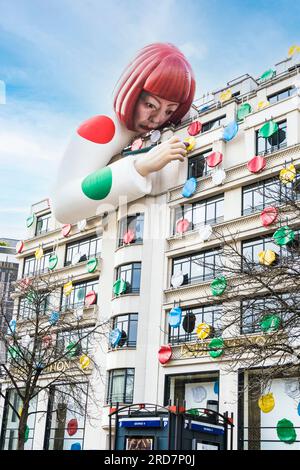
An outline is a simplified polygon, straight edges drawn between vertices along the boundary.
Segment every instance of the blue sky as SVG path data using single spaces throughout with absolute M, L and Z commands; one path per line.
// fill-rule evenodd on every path
M 286 57 L 289 46 L 300 43 L 300 2 L 286 0 L 106 0 L 0 0 L 0 79 L 6 84 L 6 104 L 0 104 L 0 237 L 24 238 L 25 234 L 25 221 L 32 203 L 48 196 L 56 171 L 58 162 L 73 132 L 81 121 L 95 114 L 109 113 L 111 108 L 112 90 L 124 67 L 141 47 L 152 42 L 172 42 L 184 52 L 190 61 L 195 72 L 197 83 L 197 98 L 204 93 L 225 85 L 229 81 L 247 72 L 256 77 L 276 63 Z

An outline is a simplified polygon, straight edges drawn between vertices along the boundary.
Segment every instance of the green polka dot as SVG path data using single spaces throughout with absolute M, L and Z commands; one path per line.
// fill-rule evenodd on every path
M 111 189 L 112 185 L 112 172 L 110 167 L 106 167 L 92 173 L 85 178 L 82 183 L 82 190 L 85 195 L 89 198 L 95 200 L 101 200 L 105 198 L 109 193 Z
M 297 438 L 296 432 L 293 424 L 291 421 L 284 418 L 277 422 L 277 433 L 279 440 L 288 444 L 292 444 Z

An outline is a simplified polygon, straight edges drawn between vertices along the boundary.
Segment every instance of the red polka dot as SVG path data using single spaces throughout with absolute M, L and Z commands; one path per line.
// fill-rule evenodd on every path
M 109 142 L 113 139 L 115 132 L 115 125 L 111 118 L 103 115 L 99 115 L 91 118 L 86 121 L 78 128 L 77 133 L 82 137 L 88 140 L 98 144 L 105 144 Z
M 218 152 L 212 152 L 211 154 L 207 156 L 206 161 L 208 166 L 212 168 L 216 166 L 222 162 L 223 158 L 223 157 L 222 153 Z
M 275 207 L 267 207 L 261 212 L 260 216 L 261 222 L 263 226 L 267 227 L 275 222 L 276 222 L 278 215 L 278 209 Z

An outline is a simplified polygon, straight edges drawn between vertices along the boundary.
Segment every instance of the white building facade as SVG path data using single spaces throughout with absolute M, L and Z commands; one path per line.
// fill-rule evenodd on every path
M 207 303 L 211 282 L 218 273 L 210 269 L 197 270 L 197 257 L 212 266 L 217 255 L 220 243 L 213 230 L 231 230 L 240 247 L 253 245 L 260 239 L 271 235 L 275 229 L 262 227 L 259 216 L 264 203 L 257 195 L 268 181 L 276 177 L 285 164 L 292 161 L 297 168 L 300 163 L 300 122 L 299 67 L 292 57 L 277 64 L 265 79 L 257 79 L 245 74 L 213 94 L 209 102 L 195 102 L 191 118 L 176 128 L 169 128 L 162 132 L 160 141 L 165 141 L 174 134 L 182 139 L 189 137 L 188 128 L 192 121 L 201 121 L 202 129 L 195 137 L 195 146 L 184 163 L 172 162 L 156 181 L 153 193 L 108 215 L 89 219 L 86 224 L 74 225 L 63 233 L 62 227 L 52 216 L 48 199 L 31 207 L 35 222 L 29 227 L 23 250 L 19 255 L 19 278 L 29 277 L 48 270 L 50 256 L 54 250 L 59 260 L 55 270 L 64 281 L 72 279 L 74 291 L 68 306 L 75 309 L 82 306 L 82 295 L 77 295 L 83 288 L 85 296 L 91 289 L 98 292 L 97 304 L 83 310 L 83 327 L 91 327 L 107 319 L 111 319 L 111 329 L 119 328 L 125 334 L 118 347 L 112 348 L 108 341 L 90 351 L 103 370 L 102 379 L 97 381 L 98 401 L 92 404 L 93 420 L 78 414 L 79 434 L 71 438 L 66 431 L 59 434 L 59 448 L 55 443 L 55 419 L 51 419 L 51 408 L 48 395 L 39 397 L 32 406 L 45 411 L 32 418 L 27 448 L 34 449 L 70 448 L 78 442 L 82 449 L 108 449 L 108 416 L 111 404 L 152 403 L 166 406 L 178 400 L 189 408 L 216 406 L 220 413 L 234 413 L 234 449 L 260 448 L 281 449 L 288 448 L 276 438 L 276 422 L 283 417 L 294 419 L 298 414 L 292 397 L 285 394 L 286 386 L 283 380 L 274 381 L 274 388 L 278 397 L 276 411 L 273 416 L 251 410 L 247 394 L 240 400 L 237 389 L 251 379 L 237 368 L 228 369 L 229 356 L 212 359 L 209 355 L 190 354 L 188 346 L 197 344 L 196 328 L 199 323 L 207 323 L 217 331 L 223 330 L 219 320 L 220 304 Z M 168 312 L 179 303 L 185 317 L 188 312 L 196 316 L 195 328 L 188 335 L 182 327 L 171 329 L 168 324 Z M 1 448 L 13 448 L 16 434 L 13 417 L 1 400 L 2 421 Z M 222 138 L 227 125 L 237 120 L 238 109 L 247 102 L 252 110 L 238 121 L 238 131 L 234 138 L 227 141 Z M 267 164 L 262 173 L 251 173 L 246 164 L 256 155 L 263 155 Z M 256 438 L 249 436 L 247 429 L 254 413 L 257 427 L 275 426 L 269 437 L 260 430 Z M 259 129 L 270 119 L 278 124 L 278 129 L 270 140 L 258 136 Z M 197 178 L 197 188 L 190 198 L 182 197 L 183 186 L 189 177 Z M 209 168 L 204 159 L 213 152 L 220 152 L 224 158 L 217 168 Z M 163 365 L 158 359 L 158 353 L 162 345 L 171 345 L 172 358 Z M 204 225 L 212 225 L 212 235 L 204 242 L 199 239 L 199 228 Z M 183 273 L 184 282 L 175 288 L 171 283 L 172 275 Z M 119 279 L 126 281 L 126 290 L 116 294 L 113 287 Z M 92 258 L 98 259 L 95 272 L 87 272 L 87 261 Z M 35 258 L 35 250 L 43 246 L 44 255 L 37 265 Z M 179 219 L 189 220 L 189 227 L 178 231 Z M 16 311 L 20 314 L 23 307 L 19 298 L 15 300 Z M 64 306 L 63 296 L 57 296 L 58 309 Z M 145 138 L 142 151 L 151 145 L 150 138 Z M 289 411 L 282 415 L 287 400 L 291 400 Z M 217 175 L 218 170 L 225 170 L 225 179 Z M 91 369 L 90 380 L 94 381 L 94 373 Z M 238 336 L 239 331 L 232 331 L 232 336 Z M 300 447 L 296 441 L 292 449 Z M 1 387 L 5 392 L 5 380 Z

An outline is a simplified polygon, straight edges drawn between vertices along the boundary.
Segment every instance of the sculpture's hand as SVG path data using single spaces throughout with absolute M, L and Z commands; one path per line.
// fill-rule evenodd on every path
M 184 143 L 177 137 L 174 136 L 167 141 L 159 145 L 150 151 L 149 154 L 144 155 L 140 155 L 135 161 L 135 167 L 138 173 L 145 177 L 151 173 L 160 170 L 173 160 L 178 160 L 183 162 L 187 154 L 186 147 Z

